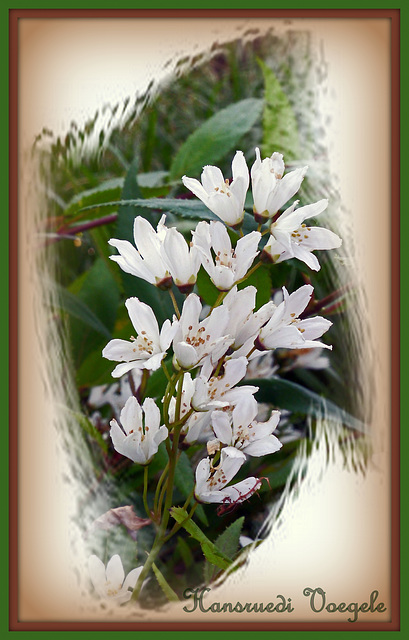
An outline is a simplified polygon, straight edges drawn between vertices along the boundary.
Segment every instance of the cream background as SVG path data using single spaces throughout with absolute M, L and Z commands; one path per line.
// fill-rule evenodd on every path
M 297 611 L 285 617 L 267 615 L 268 622 L 323 621 L 326 616 L 311 614 L 301 591 L 305 586 L 322 586 L 332 601 L 364 601 L 375 588 L 388 608 L 385 614 L 377 614 L 376 620 L 389 620 L 389 537 L 390 533 L 389 466 L 389 339 L 390 133 L 389 26 L 387 20 L 319 19 L 188 19 L 155 19 L 138 20 L 20 19 L 19 108 L 20 148 L 22 173 L 20 210 L 19 307 L 20 311 L 19 366 L 19 560 L 20 620 L 92 620 L 101 617 L 81 598 L 76 575 L 82 566 L 81 544 L 72 544 L 75 497 L 62 475 L 69 472 L 53 423 L 59 412 L 48 399 L 40 373 L 48 377 L 44 359 L 44 327 L 32 266 L 32 193 L 31 170 L 23 155 L 43 125 L 62 135 L 73 120 L 80 126 L 105 104 L 115 104 L 145 88 L 151 78 L 164 78 L 179 57 L 207 49 L 215 41 L 227 41 L 251 28 L 262 30 L 310 29 L 319 55 L 324 55 L 329 75 L 320 96 L 323 115 L 331 116 L 331 127 L 326 132 L 332 173 L 338 178 L 338 187 L 358 252 L 350 257 L 356 262 L 357 279 L 364 285 L 371 333 L 376 339 L 376 392 L 373 397 L 376 435 L 374 463 L 365 479 L 347 471 L 337 455 L 328 469 L 323 470 L 319 450 L 310 467 L 308 489 L 286 504 L 281 528 L 252 555 L 243 580 L 233 577 L 218 597 L 213 594 L 209 601 L 272 601 L 278 592 L 290 598 Z M 178 611 L 155 614 L 155 620 L 179 619 L 191 623 L 193 616 Z M 346 614 L 328 615 L 329 620 L 346 620 Z M 375 616 L 361 615 L 359 620 L 375 620 Z M 221 620 L 208 614 L 202 620 Z M 37 324 L 31 321 L 35 309 Z M 171 67 L 163 67 L 171 59 Z

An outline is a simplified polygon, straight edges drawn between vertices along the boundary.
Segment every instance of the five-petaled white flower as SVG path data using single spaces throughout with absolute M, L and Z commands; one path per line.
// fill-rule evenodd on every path
M 234 226 L 238 225 L 242 222 L 244 215 L 244 207 L 245 199 L 249 183 L 249 174 L 247 165 L 242 151 L 237 151 L 232 162 L 232 182 L 225 180 L 221 171 L 218 167 L 212 166 L 205 166 L 201 176 L 202 183 L 195 179 L 189 178 L 185 176 L 182 177 L 183 184 L 199 198 L 209 209 L 229 226 Z
M 197 278 L 197 274 L 201 264 L 201 258 L 196 246 L 189 246 L 181 233 L 175 228 L 168 228 L 162 244 L 161 253 L 163 259 L 176 285 L 182 293 L 188 293 L 192 290 Z
M 226 361 L 223 367 L 223 372 L 215 376 L 213 372 L 213 367 L 209 358 L 205 361 L 199 374 L 195 380 L 195 389 L 191 400 L 191 404 L 194 409 L 198 411 L 207 411 L 236 404 L 239 398 L 246 394 L 253 394 L 257 392 L 259 388 L 250 385 L 236 386 L 245 376 L 247 367 L 247 359 L 243 356 L 236 359 L 230 359 Z
M 271 224 L 270 231 L 271 235 L 263 250 L 263 254 L 268 256 L 276 263 L 295 257 L 304 262 L 313 270 L 317 271 L 321 268 L 318 260 L 312 251 L 339 248 L 343 242 L 338 235 L 326 228 L 307 226 L 303 221 L 309 218 L 317 216 L 327 208 L 328 200 L 323 199 L 315 203 L 296 209 L 298 200 L 285 211 Z
M 133 594 L 129 589 L 134 589 L 139 576 L 143 568 L 142 566 L 134 569 L 130 571 L 126 578 L 121 559 L 116 553 L 108 562 L 106 568 L 102 561 L 95 555 L 91 555 L 88 560 L 89 575 L 96 592 L 102 599 L 121 604 L 128 602 Z
M 234 251 L 226 228 L 221 222 L 215 221 L 209 223 L 201 221 L 192 233 L 193 241 L 201 253 L 203 266 L 218 289 L 222 291 L 229 291 L 235 283 L 241 280 L 246 274 L 258 252 L 258 246 L 261 236 L 259 232 L 253 231 L 238 240 Z M 212 256 L 212 249 L 215 257 Z
M 187 370 L 197 365 L 205 358 L 210 357 L 215 362 L 226 352 L 233 340 L 226 331 L 229 319 L 227 309 L 221 306 L 214 309 L 207 318 L 199 322 L 202 307 L 199 297 L 193 293 L 187 296 L 183 306 L 176 333 L 173 340 L 174 359 L 180 367 Z
M 227 445 L 230 445 L 238 449 L 251 456 L 263 456 L 278 451 L 282 445 L 278 439 L 272 433 L 277 426 L 280 418 L 280 411 L 273 411 L 268 421 L 263 423 L 255 421 L 258 411 L 258 404 L 254 396 L 247 394 L 240 399 L 232 410 L 231 415 L 227 412 L 217 410 L 212 412 L 212 424 L 214 432 L 219 441 Z
M 328 330 L 332 323 L 323 317 L 317 316 L 300 320 L 299 316 L 305 309 L 313 293 L 313 286 L 305 285 L 289 295 L 285 287 L 283 287 L 284 300 L 275 309 L 269 321 L 261 329 L 255 345 L 259 349 L 292 348 L 301 349 L 321 347 L 331 349 L 332 347 L 316 340 Z M 250 357 L 256 357 L 261 353 L 256 351 Z
M 112 239 L 108 241 L 110 245 L 115 247 L 119 251 L 120 255 L 113 255 L 109 258 L 118 263 L 121 268 L 126 272 L 143 279 L 150 283 L 162 288 L 168 288 L 172 285 L 172 280 L 166 263 L 163 258 L 161 247 L 168 230 L 165 225 L 165 215 L 163 215 L 158 223 L 156 232 L 146 218 L 139 216 L 134 219 L 134 238 L 136 249 L 128 240 Z
M 134 297 L 126 300 L 125 304 L 128 310 L 130 319 L 137 333 L 137 338 L 133 337 L 128 341 L 121 339 L 112 339 L 102 351 L 102 355 L 109 360 L 120 362 L 112 372 L 112 377 L 119 377 L 134 368 L 154 370 L 158 369 L 175 334 L 179 323 L 175 318 L 172 323 L 167 319 L 163 324 L 160 332 L 154 312 L 148 305 Z
M 286 202 L 292 198 L 299 189 L 308 168 L 308 166 L 296 169 L 288 173 L 283 177 L 285 167 L 282 154 L 275 152 L 271 157 L 261 160 L 260 151 L 256 148 L 256 159 L 251 169 L 252 191 L 253 195 L 255 219 L 259 222 L 265 222 L 267 218 L 273 217 Z
M 236 484 L 226 487 L 227 484 L 231 481 L 247 458 L 243 452 L 231 446 L 222 449 L 220 455 L 220 460 L 217 466 L 213 466 L 210 458 L 206 458 L 200 461 L 196 469 L 196 474 L 195 497 L 199 502 L 210 503 L 226 503 L 226 505 L 239 503 L 250 497 L 261 486 L 261 480 L 254 477 L 250 477 Z
M 168 430 L 165 425 L 160 426 L 160 411 L 152 398 L 146 398 L 142 406 L 142 408 L 134 396 L 130 396 L 121 412 L 120 417 L 122 429 L 114 418 L 110 423 L 111 427 L 110 434 L 115 450 L 119 453 L 131 459 L 132 461 L 142 465 L 148 464 L 156 453 L 161 442 L 167 438 L 168 434 Z

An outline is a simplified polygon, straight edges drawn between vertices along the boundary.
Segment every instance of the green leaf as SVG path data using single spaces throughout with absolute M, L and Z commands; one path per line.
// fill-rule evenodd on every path
M 253 384 L 259 387 L 256 397 L 259 402 L 265 402 L 270 403 L 280 408 L 303 414 L 311 415 L 317 418 L 327 418 L 340 421 L 346 426 L 361 432 L 366 432 L 366 425 L 339 407 L 333 402 L 302 386 L 290 381 L 279 378 L 272 378 L 270 379 L 262 379 L 246 380 L 246 384 Z
M 67 218 L 72 217 L 85 208 L 95 208 L 103 204 L 103 206 L 107 206 L 110 204 L 109 200 L 117 200 L 119 199 L 124 182 L 124 178 L 114 178 L 103 182 L 96 187 L 81 192 L 81 193 L 74 196 L 65 208 L 64 215 Z
M 199 527 L 190 519 L 188 519 L 188 514 L 186 510 L 180 507 L 172 507 L 170 511 L 171 516 L 175 519 L 177 523 L 182 525 L 189 534 L 201 544 L 202 551 L 208 560 L 213 564 L 224 570 L 230 566 L 231 560 L 210 541 Z
M 244 134 L 250 130 L 261 115 L 263 101 L 255 98 L 248 98 L 235 103 L 223 109 L 207 120 L 193 132 L 179 149 L 174 158 L 170 168 L 169 175 L 170 180 L 180 179 L 185 174 L 195 176 L 201 172 L 203 166 L 216 163 L 234 148 Z
M 185 451 L 182 451 L 175 470 L 175 485 L 185 499 L 188 497 L 194 487 L 195 480 L 193 471 L 190 460 Z M 208 521 L 202 505 L 199 504 L 195 512 L 198 518 L 202 521 L 204 525 L 208 526 Z
M 237 286 L 239 290 L 252 285 L 257 289 L 255 310 L 257 310 L 266 303 L 270 301 L 272 285 L 270 269 L 264 265 L 260 267 L 244 281 Z
M 265 85 L 265 100 L 263 114 L 263 142 L 262 147 L 264 156 L 270 156 L 274 151 L 278 151 L 283 154 L 288 159 L 294 160 L 300 157 L 300 148 L 297 121 L 291 105 L 274 73 L 260 58 L 258 62 L 263 73 Z
M 83 300 L 63 287 L 56 285 L 56 289 L 58 294 L 58 305 L 61 310 L 66 312 L 74 318 L 76 318 L 91 328 L 98 333 L 109 339 L 111 338 L 111 333 L 108 329 L 99 319 L 96 315 Z
M 203 300 L 207 304 L 210 306 L 214 305 L 220 292 L 216 287 L 211 281 L 210 277 L 205 270 L 201 267 L 198 273 L 197 278 L 197 286 L 199 295 Z
M 78 297 L 80 304 L 85 305 L 89 308 L 92 314 L 98 318 L 100 324 L 105 327 L 104 337 L 110 339 L 115 324 L 120 298 L 119 289 L 110 269 L 102 258 L 97 258 L 92 266 L 86 273 L 85 277 L 80 276 L 80 288 L 77 287 L 77 283 L 73 283 L 72 288 L 78 291 Z M 105 344 L 101 344 L 101 331 L 97 332 L 97 327 L 90 326 L 90 322 L 84 323 L 84 318 L 74 318 L 70 321 L 70 331 L 72 348 L 75 365 L 78 368 L 87 356 L 96 349 L 102 349 Z
M 240 535 L 244 521 L 244 517 L 241 517 L 228 526 L 224 532 L 220 535 L 218 537 L 215 542 L 216 546 L 232 560 L 239 547 L 239 541 Z M 214 567 L 207 561 L 204 568 L 204 572 L 206 583 L 210 583 L 214 576 Z
M 159 585 L 169 601 L 180 601 L 177 595 L 170 586 L 154 562 L 152 567 Z

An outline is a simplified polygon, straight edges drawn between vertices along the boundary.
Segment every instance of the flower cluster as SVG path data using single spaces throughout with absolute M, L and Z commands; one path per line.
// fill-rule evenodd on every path
M 320 267 L 313 250 L 339 247 L 342 241 L 330 230 L 305 225 L 304 220 L 322 213 L 328 204 L 326 199 L 297 209 L 297 201 L 281 212 L 282 207 L 297 193 L 308 167 L 296 169 L 286 174 L 282 154 L 276 153 L 262 161 L 258 149 L 250 174 L 243 153 L 238 150 L 232 162 L 232 183 L 225 179 L 217 167 L 205 166 L 200 181 L 184 176 L 183 182 L 220 220 L 200 221 L 192 232 L 190 242 L 175 228 L 169 228 L 163 215 L 155 230 L 145 218 L 137 217 L 134 223 L 135 247 L 128 241 L 112 239 L 108 242 L 120 252 L 110 257 L 124 270 L 171 294 L 176 314 L 159 326 L 152 308 L 134 296 L 125 303 L 135 333 L 128 340 L 114 339 L 105 346 L 102 356 L 117 363 L 112 373 L 114 378 L 162 369 L 168 383 L 160 408 L 153 398 L 146 398 L 141 406 L 134 394 L 129 397 L 118 418 L 111 421 L 111 440 L 116 451 L 145 467 L 145 471 L 164 440 L 169 458 L 168 466 L 161 479 L 166 491 L 157 490 L 152 512 L 145 506 L 149 517 L 157 523 L 164 540 L 173 491 L 165 484 L 171 482 L 180 452 L 194 443 L 203 443 L 205 454 L 196 466 L 193 499 L 198 503 L 219 503 L 219 509 L 229 509 L 249 498 L 259 489 L 262 479 L 251 476 L 232 484 L 248 456 L 263 456 L 277 452 L 283 445 L 273 433 L 280 422 L 280 411 L 273 411 L 265 422 L 258 421 L 257 387 L 243 383 L 248 368 L 268 352 L 280 349 L 309 353 L 332 347 L 319 340 L 332 324 L 324 318 L 312 315 L 307 308 L 313 296 L 313 287 L 307 284 L 290 293 L 282 286 L 281 296 L 256 309 L 256 287 L 239 285 L 265 261 L 278 262 L 296 257 L 317 271 Z M 206 308 L 194 288 L 201 266 L 220 293 L 212 308 Z M 254 206 L 254 231 L 243 233 L 244 205 L 251 178 Z M 95 557 L 92 561 L 98 590 L 106 592 L 111 564 L 105 575 Z M 123 596 L 123 575 L 119 570 L 113 593 Z M 186 296 L 180 309 L 172 290 L 173 284 Z

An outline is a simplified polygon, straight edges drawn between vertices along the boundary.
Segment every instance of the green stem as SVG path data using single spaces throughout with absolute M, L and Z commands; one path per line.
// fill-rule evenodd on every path
M 155 493 L 154 500 L 154 512 L 155 514 L 159 513 L 158 508 L 158 501 L 160 493 L 160 490 L 164 480 L 168 472 L 169 467 L 169 463 L 168 461 L 158 481 Z
M 167 542 L 180 528 L 184 526 L 186 522 L 192 518 L 196 509 L 197 508 L 199 503 L 195 502 L 196 503 L 192 506 L 191 510 L 186 518 L 180 523 L 176 523 L 169 533 L 164 539 L 164 542 Z M 193 495 L 194 490 L 192 490 L 191 494 L 187 500 L 183 508 L 186 509 Z
M 224 298 L 227 294 L 229 292 L 225 291 L 221 291 L 218 296 L 216 300 L 209 313 L 209 316 L 213 309 L 219 306 L 222 302 Z
M 150 518 L 152 517 L 147 500 L 148 479 L 148 465 L 144 465 L 144 479 L 143 498 L 143 502 L 147 516 Z
M 239 284 L 244 281 L 254 273 L 263 263 L 260 261 L 259 260 L 246 274 L 246 275 L 235 283 L 236 285 Z
M 171 377 L 166 366 L 164 362 L 164 360 L 162 360 L 161 363 L 162 368 L 169 383 L 171 382 Z
M 173 289 L 168 289 L 170 296 L 172 300 L 173 305 L 177 318 L 180 319 L 180 313 L 175 296 L 172 290 Z

